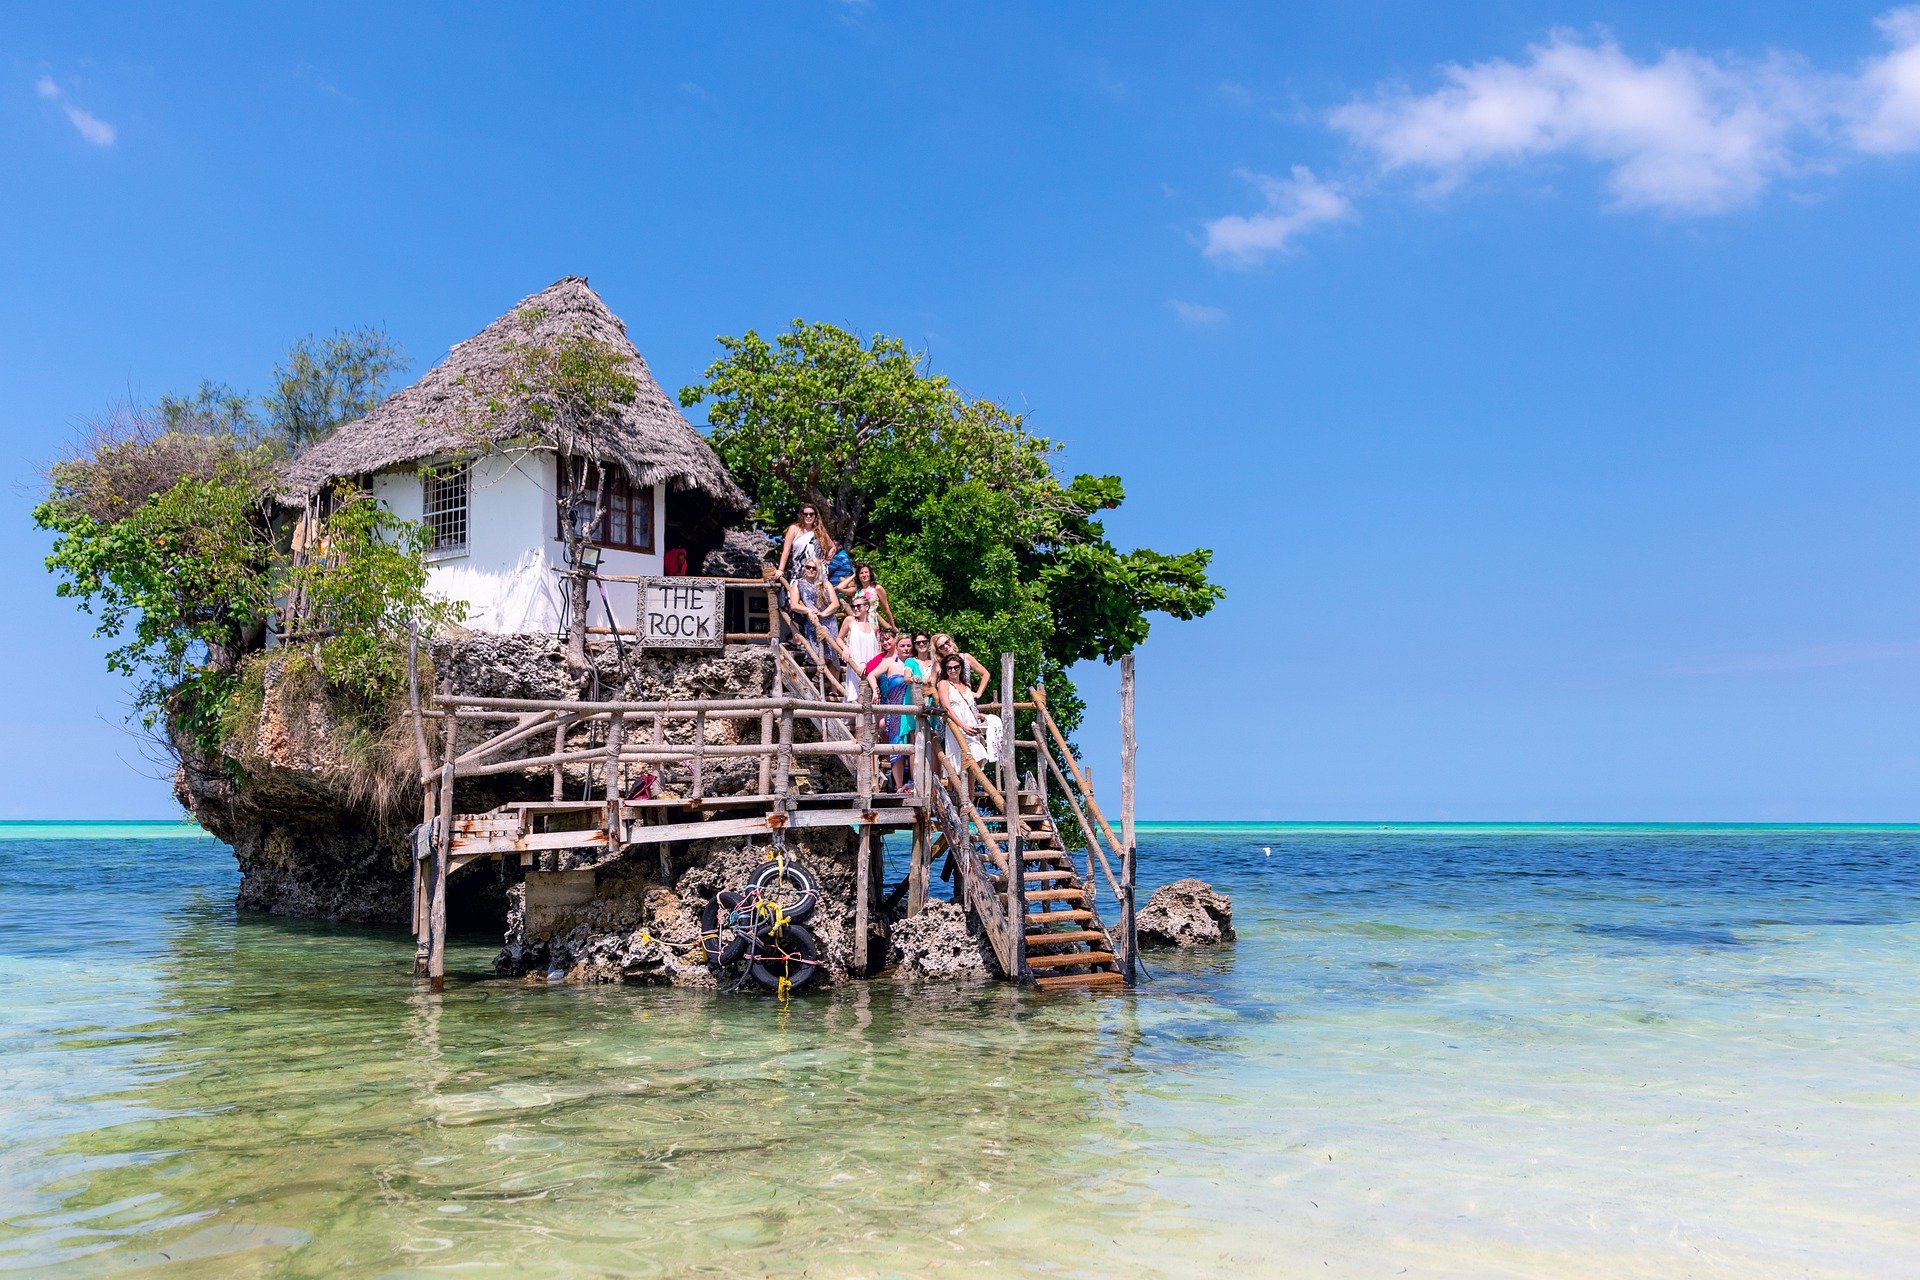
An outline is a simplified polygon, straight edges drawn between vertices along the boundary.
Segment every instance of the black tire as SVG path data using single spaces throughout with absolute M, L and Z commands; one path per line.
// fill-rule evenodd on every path
M 802 925 L 788 924 L 778 935 L 755 938 L 750 972 L 753 978 L 770 991 L 779 991 L 782 976 L 787 979 L 788 990 L 797 990 L 807 985 L 819 970 L 819 949 L 813 934 Z
M 818 880 L 810 870 L 796 860 L 788 859 L 767 862 L 755 870 L 749 878 L 749 887 L 758 889 L 763 897 L 780 903 L 788 922 L 800 922 L 809 918 L 818 904 L 820 893 Z M 765 922 L 755 931 L 763 934 L 773 921 L 767 916 L 761 916 Z
M 708 965 L 722 967 L 737 963 L 746 953 L 750 939 L 748 935 L 737 930 L 731 931 L 731 937 L 723 942 L 721 936 L 721 910 L 731 914 L 738 906 L 743 896 L 732 891 L 722 891 L 703 908 L 701 919 L 702 941 Z

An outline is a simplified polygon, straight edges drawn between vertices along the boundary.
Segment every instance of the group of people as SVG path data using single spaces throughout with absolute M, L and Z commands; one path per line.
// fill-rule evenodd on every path
M 981 713 L 979 701 L 990 681 L 990 671 L 946 634 L 903 630 L 896 623 L 889 597 L 868 563 L 852 561 L 825 529 L 814 504 L 806 504 L 785 532 L 776 573 L 786 585 L 788 608 L 812 649 L 844 655 L 846 697 L 856 701 L 863 682 L 880 705 L 911 707 L 920 688 L 944 714 L 947 753 L 958 762 L 963 750 L 977 762 L 994 763 L 999 752 L 1000 716 Z M 907 709 L 881 717 L 882 742 L 901 745 L 911 742 L 916 714 Z M 907 753 L 892 756 L 891 773 L 895 791 L 905 791 L 911 766 Z

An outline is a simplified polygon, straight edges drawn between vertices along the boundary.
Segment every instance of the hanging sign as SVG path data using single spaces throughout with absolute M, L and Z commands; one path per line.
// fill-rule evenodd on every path
M 646 648 L 717 649 L 724 647 L 724 584 L 723 580 L 681 577 L 642 578 L 638 584 L 637 643 Z

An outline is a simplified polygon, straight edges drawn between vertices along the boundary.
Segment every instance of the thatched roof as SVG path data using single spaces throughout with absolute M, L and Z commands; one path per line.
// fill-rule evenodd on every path
M 542 438 L 569 451 L 623 467 L 638 486 L 664 481 L 670 490 L 702 493 L 723 522 L 744 514 L 751 504 L 712 450 L 656 381 L 619 320 L 582 277 L 567 277 L 521 302 L 474 337 L 455 346 L 447 357 L 411 386 L 390 396 L 364 417 L 346 424 L 284 465 L 280 481 L 290 495 L 305 495 L 336 478 L 364 475 L 435 456 L 469 451 L 495 441 Z M 503 389 L 514 348 L 578 335 L 604 341 L 624 356 L 638 391 L 631 403 L 619 406 L 606 422 L 568 441 L 554 440 L 554 429 L 515 412 Z M 489 400 L 504 401 L 505 411 L 489 412 Z

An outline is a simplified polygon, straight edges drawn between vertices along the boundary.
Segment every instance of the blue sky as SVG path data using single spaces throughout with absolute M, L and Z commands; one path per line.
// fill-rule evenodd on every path
M 109 402 L 219 379 L 256 386 L 294 337 L 367 322 L 387 325 L 423 368 L 518 299 L 571 272 L 591 278 L 670 388 L 695 379 L 721 335 L 805 316 L 908 337 L 966 389 L 1024 407 L 1075 468 L 1121 473 L 1131 496 L 1111 526 L 1123 543 L 1212 548 L 1229 600 L 1203 623 L 1161 625 L 1141 655 L 1142 816 L 1173 818 L 1911 820 L 1920 770 L 1920 611 L 1912 565 L 1920 523 L 1920 12 L 1881 5 L 1699 4 L 900 6 L 877 1 L 551 15 L 516 6 L 228 8 L 7 7 L 0 15 L 0 422 L 13 475 L 0 498 L 0 637 L 10 677 L 0 725 L 0 817 L 167 814 L 169 791 L 121 725 L 125 700 L 81 618 L 53 595 L 27 515 L 40 465 Z M 1089 747 L 1106 790 L 1114 779 L 1112 672 L 1091 669 Z

